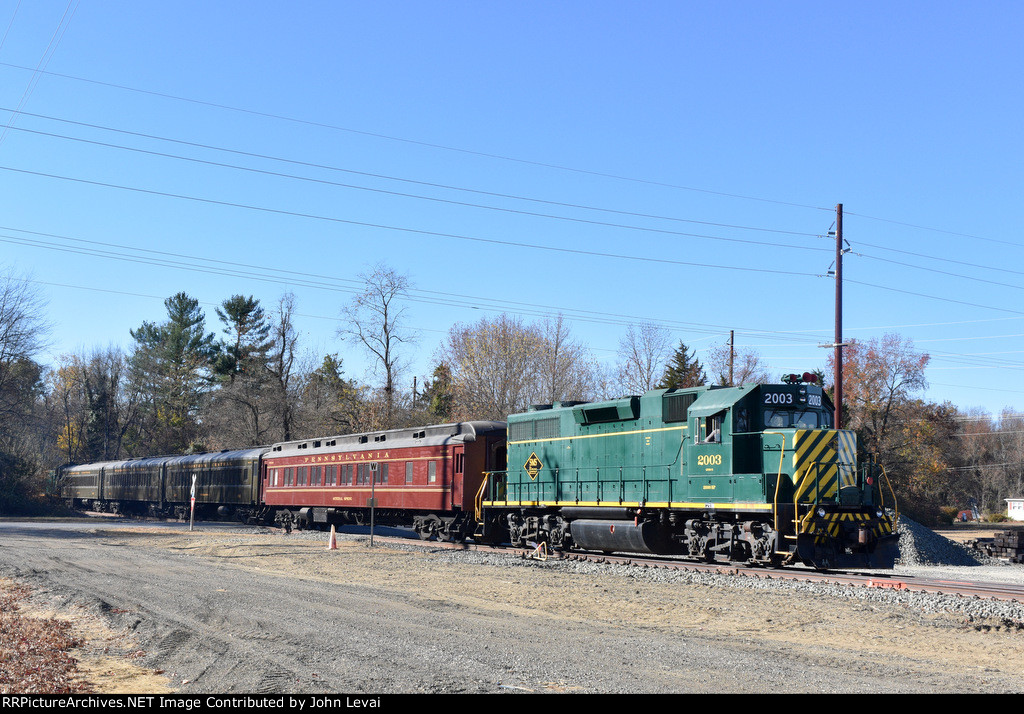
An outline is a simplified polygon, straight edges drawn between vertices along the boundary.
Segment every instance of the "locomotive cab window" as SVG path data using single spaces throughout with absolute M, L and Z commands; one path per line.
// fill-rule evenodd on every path
M 811 411 L 799 411 L 794 413 L 793 418 L 793 426 L 799 428 L 810 429 L 817 428 L 819 425 L 818 413 Z
M 832 428 L 832 415 L 826 411 L 819 412 L 812 410 L 776 410 L 770 409 L 764 411 L 764 420 L 765 428 L 789 428 L 814 429 L 820 427 Z
M 745 408 L 740 408 L 735 415 L 735 429 L 734 434 L 742 434 L 748 432 L 750 427 L 749 422 L 748 410 Z
M 701 420 L 701 443 L 710 444 L 722 442 L 722 426 L 726 412 L 724 411 L 707 417 Z

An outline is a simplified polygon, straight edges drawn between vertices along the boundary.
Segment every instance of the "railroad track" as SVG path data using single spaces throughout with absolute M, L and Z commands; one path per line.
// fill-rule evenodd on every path
M 1004 583 L 929 578 L 880 572 L 868 573 L 841 571 L 820 571 L 803 567 L 771 568 L 730 564 L 707 563 L 662 556 L 618 555 L 576 552 L 543 553 L 536 550 L 469 543 L 448 543 L 436 541 L 412 541 L 395 537 L 394 542 L 421 543 L 425 546 L 510 554 L 542 560 L 587 562 L 626 565 L 635 567 L 711 573 L 728 576 L 787 581 L 800 581 L 851 587 L 861 587 L 900 591 L 938 594 L 1024 603 L 1024 586 Z
M 819 571 L 801 566 L 782 568 L 771 568 L 733 564 L 708 563 L 662 556 L 618 555 L 578 552 L 541 553 L 536 550 L 493 545 L 422 540 L 386 535 L 376 535 L 374 540 L 384 543 L 418 544 L 427 547 L 511 554 L 526 558 L 628 565 L 635 567 L 711 573 L 730 576 L 789 581 L 800 581 L 852 587 L 859 587 L 949 595 L 963 597 L 1024 603 L 1024 586 L 1003 583 L 956 580 L 899 575 L 882 572 L 866 573 L 838 571 Z

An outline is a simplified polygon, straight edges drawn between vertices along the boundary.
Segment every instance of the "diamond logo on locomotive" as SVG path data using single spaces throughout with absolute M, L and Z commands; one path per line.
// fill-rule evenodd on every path
M 534 451 L 524 464 L 524 468 L 531 478 L 535 480 L 542 469 L 543 465 L 536 453 Z

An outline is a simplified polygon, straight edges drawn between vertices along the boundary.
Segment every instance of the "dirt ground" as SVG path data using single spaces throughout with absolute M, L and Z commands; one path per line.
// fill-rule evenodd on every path
M 0 572 L 35 588 L 34 608 L 70 619 L 87 644 L 79 654 L 83 675 L 99 692 L 342 691 L 412 692 L 493 691 L 670 692 L 1024 692 L 1024 634 L 1001 623 L 970 622 L 955 614 L 925 614 L 903 605 L 817 596 L 790 589 L 775 591 L 659 581 L 646 571 L 607 569 L 605 573 L 579 572 L 551 561 L 485 562 L 469 553 L 449 554 L 418 546 L 370 548 L 365 537 L 339 537 L 337 550 L 327 550 L 326 541 L 273 534 L 153 532 L 142 529 L 109 529 L 85 539 L 62 539 L 69 559 L 22 547 L 20 558 L 0 556 Z M 279 610 L 294 597 L 288 616 L 273 622 L 274 605 L 263 611 L 237 597 L 263 587 Z M 130 585 L 109 576 L 138 566 L 143 579 Z M 267 680 L 266 653 L 283 674 Z M 180 609 L 204 616 L 176 614 Z
M 1006 529 L 1006 527 L 990 526 L 982 525 L 966 524 L 962 526 L 946 527 L 934 529 L 936 533 L 950 540 L 961 543 L 971 540 L 986 539 L 991 539 Z
M 142 653 L 138 650 L 126 649 L 123 632 L 116 632 L 110 629 L 102 617 L 75 603 L 59 610 L 43 606 L 31 600 L 22 604 L 20 611 L 23 616 L 44 619 L 51 618 L 69 622 L 73 636 L 85 643 L 72 653 L 77 660 L 78 679 L 96 692 L 110 694 L 157 694 L 174 692 L 168 679 L 161 670 L 152 670 L 139 666 L 136 662 Z M 0 579 L 0 589 L 13 582 L 8 579 Z

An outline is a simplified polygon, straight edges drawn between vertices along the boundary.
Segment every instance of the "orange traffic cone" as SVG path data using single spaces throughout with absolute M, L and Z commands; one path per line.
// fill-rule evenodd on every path
M 331 528 L 328 546 L 327 545 L 327 550 L 337 550 L 336 531 L 334 524 L 332 525 Z

